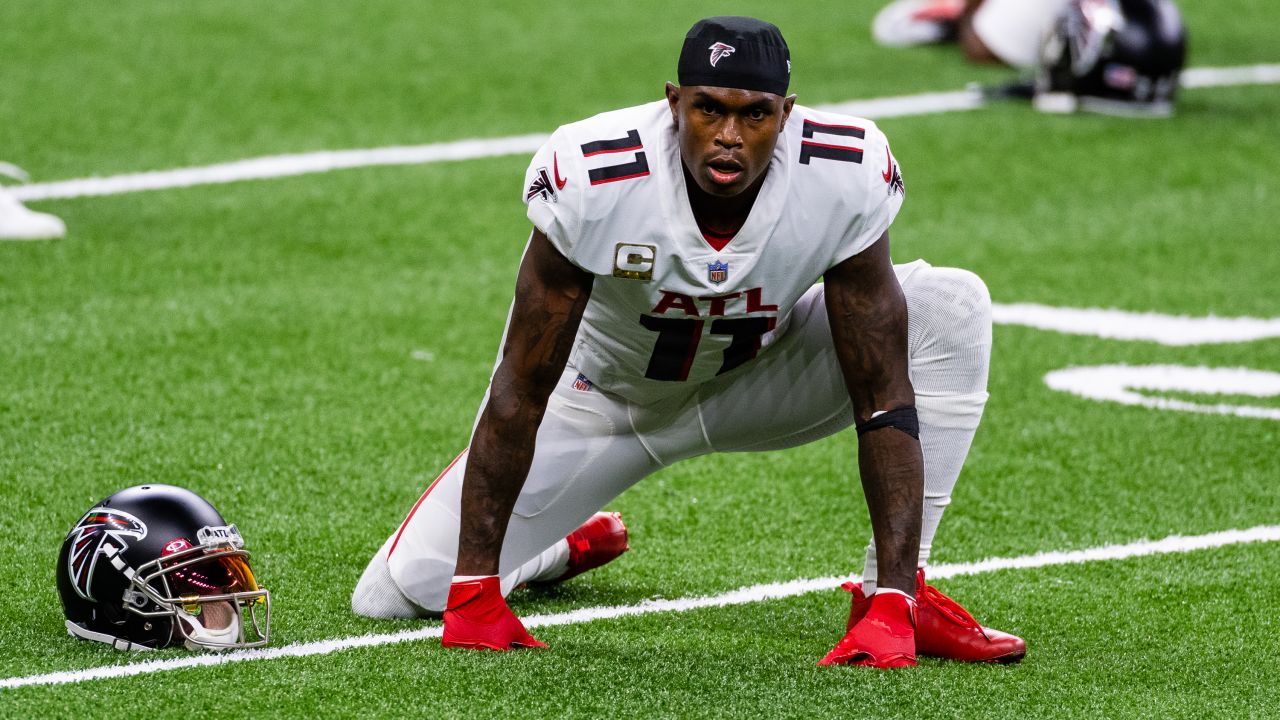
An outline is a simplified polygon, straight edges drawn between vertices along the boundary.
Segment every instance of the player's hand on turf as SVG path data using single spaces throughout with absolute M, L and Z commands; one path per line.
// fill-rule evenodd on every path
M 453 583 L 450 588 L 444 619 L 442 646 L 453 648 L 484 649 L 503 651 L 522 648 L 545 648 L 549 646 L 532 637 L 507 605 L 502 595 L 499 578 L 493 576 L 479 579 Z
M 915 644 L 915 625 L 913 601 L 906 596 L 895 593 L 881 593 L 875 595 L 865 616 L 850 629 L 835 647 L 818 664 L 822 666 L 851 665 L 882 668 L 912 667 L 916 665 Z

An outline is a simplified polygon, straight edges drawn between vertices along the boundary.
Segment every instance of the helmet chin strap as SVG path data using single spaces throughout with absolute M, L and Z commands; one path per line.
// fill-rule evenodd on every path
M 195 651 L 202 650 L 220 651 L 230 649 L 238 642 L 240 629 L 237 617 L 233 616 L 232 620 L 224 628 L 216 629 L 206 628 L 197 617 L 179 609 L 175 618 L 183 624 L 184 645 L 187 649 Z

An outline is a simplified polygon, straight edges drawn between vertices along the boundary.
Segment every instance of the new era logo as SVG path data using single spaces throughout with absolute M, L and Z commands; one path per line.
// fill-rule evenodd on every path
M 737 51 L 736 48 L 722 42 L 716 42 L 708 48 L 711 52 L 710 57 L 710 63 L 714 68 L 720 60 Z

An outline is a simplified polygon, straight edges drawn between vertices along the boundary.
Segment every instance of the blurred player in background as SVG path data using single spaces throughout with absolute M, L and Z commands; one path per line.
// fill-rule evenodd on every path
M 894 0 L 880 11 L 873 22 L 873 36 L 881 44 L 894 47 L 955 42 L 959 44 L 968 60 L 979 63 L 1001 63 L 1023 69 L 1035 68 L 1038 60 L 1041 41 L 1053 22 L 1067 6 L 1069 0 Z
M 858 434 L 858 467 L 874 530 L 861 585 L 846 586 L 855 598 L 844 636 L 821 665 L 914 666 L 917 652 L 963 661 L 1015 662 L 1026 653 L 1022 639 L 983 627 L 959 605 L 924 582 L 924 563 L 985 407 L 991 336 L 990 298 L 980 278 L 966 271 L 890 261 L 888 232 L 906 191 L 885 135 L 869 120 L 808 109 L 787 95 L 791 65 L 788 48 L 777 27 L 748 17 L 716 17 L 695 23 L 683 43 L 676 85 L 666 85 L 666 99 L 604 114 L 560 128 L 535 156 L 526 174 L 524 199 L 534 228 L 525 251 L 501 351 L 468 448 L 441 474 L 371 560 L 352 597 L 353 611 L 373 617 L 412 617 L 444 612 L 444 646 L 501 650 L 542 646 L 512 613 L 503 597 L 521 583 L 559 581 L 614 558 L 627 546 L 620 517 L 595 512 L 640 479 L 677 461 L 713 452 L 761 451 L 802 445 L 854 425 Z
M 63 237 L 66 231 L 64 222 L 54 215 L 30 210 L 0 185 L 0 240 L 38 240 L 55 239 Z M 27 182 L 29 179 L 26 173 L 16 166 L 9 163 L 0 162 L 0 174 L 21 182 Z
M 1187 49 L 1186 33 L 1180 12 L 1172 0 L 896 0 L 881 10 L 873 23 L 873 35 L 883 45 L 900 46 L 957 41 L 971 62 L 997 62 L 1034 72 L 1034 77 L 987 90 L 988 97 L 1032 99 L 1037 110 L 1059 113 L 1081 110 L 1133 117 L 1154 118 L 1171 116 Z

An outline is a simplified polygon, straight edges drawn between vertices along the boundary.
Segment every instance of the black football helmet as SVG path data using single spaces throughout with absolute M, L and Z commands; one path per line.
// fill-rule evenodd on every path
M 249 566 L 249 555 L 236 525 L 228 524 L 211 504 L 194 492 L 161 483 L 126 488 L 98 502 L 75 524 L 64 541 L 57 562 L 57 583 L 69 633 L 75 637 L 107 643 L 120 650 L 157 649 L 180 643 L 193 650 L 259 647 L 268 643 L 271 599 L 267 590 L 259 587 Z
M 1166 117 L 1171 115 L 1180 73 L 1185 63 L 1187 47 L 1186 33 L 1179 11 L 1171 0 L 1071 0 L 1045 38 L 1036 80 L 1035 104 L 1038 109 L 1049 112 L 1071 112 L 1080 109 L 1111 114 L 1145 117 Z

